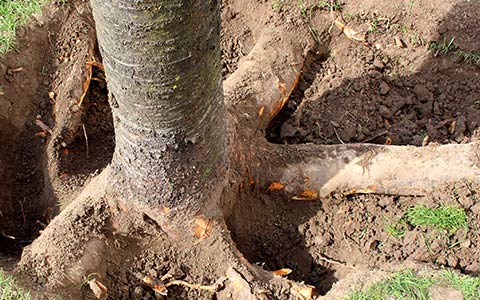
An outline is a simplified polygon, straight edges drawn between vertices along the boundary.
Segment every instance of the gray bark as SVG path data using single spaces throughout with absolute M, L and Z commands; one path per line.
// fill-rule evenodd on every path
M 191 215 L 201 209 L 209 193 L 205 192 L 217 186 L 226 169 L 226 143 L 225 112 L 222 95 L 219 3 L 214 0 L 91 0 L 93 12 L 96 23 L 98 40 L 106 72 L 115 127 L 116 146 L 113 160 L 112 185 L 121 197 L 146 205 L 154 210 L 163 212 L 176 210 L 182 214 Z

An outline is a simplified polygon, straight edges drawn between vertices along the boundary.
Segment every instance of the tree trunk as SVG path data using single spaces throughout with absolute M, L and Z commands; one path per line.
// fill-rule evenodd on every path
M 220 187 L 226 168 L 226 138 L 225 113 L 222 92 L 219 1 L 155 0 L 115 0 L 111 1 L 91 0 L 96 25 L 98 40 L 108 80 L 109 96 L 114 118 L 116 146 L 112 164 L 113 169 L 111 182 L 120 197 L 147 207 L 151 216 L 165 225 L 164 216 L 178 216 L 177 221 L 170 220 L 169 224 L 183 220 L 188 223 L 198 213 L 217 214 L 213 209 L 220 193 L 216 187 Z M 208 211 L 201 211 L 207 198 L 213 202 Z

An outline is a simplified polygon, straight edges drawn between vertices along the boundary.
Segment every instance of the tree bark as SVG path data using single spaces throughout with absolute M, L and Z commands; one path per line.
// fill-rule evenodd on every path
M 168 216 L 177 216 L 179 220 L 192 220 L 192 216 L 199 213 L 218 214 L 213 209 L 220 194 L 218 189 L 225 178 L 227 140 L 225 120 L 225 110 L 222 95 L 219 1 L 189 0 L 115 0 L 109 1 L 91 0 L 99 44 L 108 80 L 109 96 L 114 118 L 116 146 L 112 164 L 113 169 L 111 183 L 118 196 L 147 207 L 156 220 Z M 208 211 L 199 212 L 205 205 L 209 207 Z M 214 203 L 206 204 L 206 199 Z

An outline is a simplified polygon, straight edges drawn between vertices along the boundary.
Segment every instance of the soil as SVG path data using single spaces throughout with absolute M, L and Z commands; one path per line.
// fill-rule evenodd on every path
M 312 8 L 315 1 L 284 1 L 280 10 L 272 9 L 272 1 L 224 0 L 222 4 L 222 35 L 223 77 L 230 76 L 250 51 L 264 28 L 306 26 L 316 35 L 317 45 L 304 45 L 309 51 L 298 86 L 282 111 L 267 130 L 266 135 L 270 142 L 291 144 L 306 143 L 331 144 L 360 142 L 423 145 L 430 143 L 466 143 L 479 140 L 480 66 L 463 60 L 453 52 L 444 55 L 428 49 L 430 40 L 452 40 L 464 51 L 480 51 L 480 28 L 480 3 L 473 1 L 411 1 L 412 5 L 390 1 L 345 1 L 341 15 L 349 27 L 366 32 L 366 43 L 351 40 L 332 24 L 331 11 L 320 8 L 303 11 L 302 6 Z M 66 4 L 52 3 L 26 27 L 19 31 L 18 51 L 2 57 L 0 67 L 0 84 L 4 93 L 0 98 L 0 266 L 10 273 L 24 247 L 34 239 L 53 217 L 79 195 L 83 186 L 110 163 L 114 147 L 114 134 L 103 71 L 95 67 L 92 81 L 83 105 L 78 105 L 85 76 L 85 61 L 101 60 L 96 45 L 93 22 L 87 1 L 75 0 Z M 291 268 L 290 279 L 314 285 L 321 296 L 340 285 L 352 274 L 366 270 L 388 270 L 390 266 L 408 261 L 421 262 L 431 267 L 449 267 L 474 276 L 480 272 L 478 230 L 480 211 L 476 185 L 465 181 L 452 186 L 439 186 L 437 191 L 425 197 L 412 197 L 388 195 L 335 195 L 321 201 L 293 201 L 261 187 L 243 192 L 227 225 L 238 248 L 249 261 L 272 271 L 283 268 Z M 76 216 L 85 236 L 113 240 L 112 244 L 93 245 L 106 253 L 105 280 L 111 299 L 156 299 L 153 291 L 141 283 L 141 276 L 150 275 L 157 278 L 169 272 L 175 278 L 195 283 L 212 284 L 226 272 L 221 258 L 230 249 L 214 234 L 207 239 L 211 252 L 205 253 L 200 246 L 185 248 L 157 232 L 155 224 L 139 217 L 134 236 L 115 235 L 111 217 L 102 210 L 109 204 L 104 202 L 102 207 L 93 207 L 90 214 Z M 446 204 L 465 208 L 470 228 L 449 236 L 437 229 L 407 226 L 405 236 L 396 239 L 387 232 L 387 227 L 403 216 L 406 209 L 420 203 L 430 207 Z M 38 299 L 59 299 L 62 295 L 45 294 L 45 278 L 55 272 L 36 264 L 37 277 L 33 292 Z M 215 294 L 175 286 L 166 299 L 216 299 Z M 65 228 L 65 239 L 83 239 Z M 85 286 L 77 298 L 84 299 L 92 296 Z M 52 133 L 45 133 L 36 123 L 37 119 L 50 128 Z M 61 241 L 52 241 L 52 245 L 70 246 Z M 396 45 L 395 38 L 402 39 L 402 48 Z M 31 270 L 23 269 L 25 279 Z M 52 100 L 48 95 L 52 91 L 56 94 Z M 87 201 L 77 206 L 89 206 Z

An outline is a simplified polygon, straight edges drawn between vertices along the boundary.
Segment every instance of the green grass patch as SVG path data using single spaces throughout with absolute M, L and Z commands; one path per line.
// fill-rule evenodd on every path
M 463 276 L 449 270 L 441 272 L 441 279 L 448 287 L 453 288 L 462 292 L 463 296 L 463 300 L 476 300 L 480 299 L 480 278 L 476 277 L 467 276 Z
M 469 63 L 476 64 L 480 64 L 480 51 L 467 51 L 462 49 L 455 44 L 455 37 L 448 40 L 444 37 L 441 41 L 430 41 L 429 46 L 429 50 L 433 51 L 435 56 L 452 54 L 456 55 L 461 58 L 464 62 Z
M 284 4 L 285 4 L 283 0 L 274 0 L 272 3 L 272 9 L 275 11 L 281 11 L 284 6 Z
M 463 300 L 480 300 L 480 278 L 466 275 L 461 275 L 450 270 L 436 272 L 423 276 L 416 275 L 411 269 L 395 272 L 390 278 L 374 283 L 367 287 L 362 291 L 356 291 L 350 294 L 346 299 L 351 300 L 431 300 L 429 288 L 433 286 L 452 288 L 459 291 L 463 294 Z
M 450 235 L 452 235 L 462 227 L 466 229 L 468 228 L 467 220 L 467 216 L 463 208 L 451 207 L 443 205 L 437 208 L 428 208 L 423 205 L 418 205 L 414 207 L 407 209 L 405 216 L 406 220 L 413 226 L 417 226 L 434 227 L 446 231 Z
M 18 287 L 15 282 L 11 277 L 7 275 L 0 269 L 0 299 L 5 300 L 30 300 L 30 293 L 23 290 L 19 288 Z
M 16 29 L 27 22 L 29 16 L 34 13 L 40 10 L 47 0 L 0 0 L 0 55 L 4 54 L 13 48 L 15 40 Z
M 385 231 L 392 237 L 398 239 L 400 239 L 404 237 L 406 233 L 407 229 L 407 225 L 403 219 L 399 219 L 401 220 L 391 221 L 386 223 L 385 227 Z
M 435 283 L 434 279 L 429 277 L 421 277 L 414 274 L 412 270 L 408 269 L 396 273 L 391 277 L 383 281 L 378 282 L 371 285 L 364 291 L 352 292 L 348 298 L 350 300 L 382 300 L 391 299 L 414 300 L 429 300 L 429 293 L 428 288 Z

